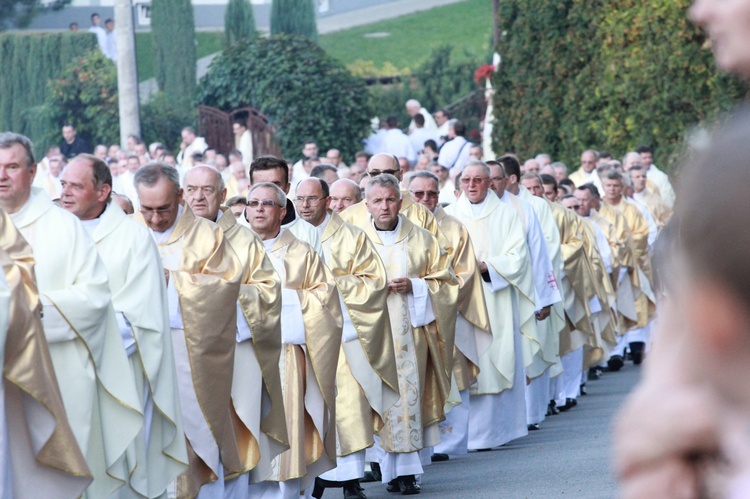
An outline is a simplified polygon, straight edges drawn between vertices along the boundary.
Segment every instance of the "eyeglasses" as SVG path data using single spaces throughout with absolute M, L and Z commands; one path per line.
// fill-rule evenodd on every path
M 426 197 L 431 198 L 438 197 L 439 193 L 435 191 L 409 191 L 412 196 L 417 199 L 420 199 L 426 196 Z
M 295 198 L 294 199 L 295 204 L 302 205 L 306 202 L 311 206 L 316 206 L 327 197 L 320 198 L 316 196 L 312 196 L 304 197 L 300 196 Z
M 484 182 L 486 179 L 487 181 L 489 177 L 484 177 L 480 178 L 461 178 L 461 183 L 465 185 L 474 184 L 480 184 Z
M 376 170 L 374 170 L 367 173 L 372 177 L 375 177 L 381 174 L 387 174 L 394 175 L 400 171 L 398 170 L 386 170 L 382 171 Z
M 275 200 L 251 200 L 247 202 L 247 206 L 251 208 L 256 209 L 261 205 L 265 208 L 269 208 L 273 206 L 278 205 Z
M 154 214 L 158 214 L 162 217 L 167 214 L 173 211 L 173 207 L 164 208 L 160 208 L 154 209 L 141 207 L 139 211 L 144 217 L 149 218 L 153 217 Z

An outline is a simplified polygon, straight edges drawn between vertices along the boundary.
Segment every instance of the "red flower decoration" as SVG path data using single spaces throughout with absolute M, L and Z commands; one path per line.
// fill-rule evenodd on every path
M 495 66 L 491 64 L 486 64 L 488 65 L 483 65 L 478 68 L 475 73 L 474 78 L 475 82 L 480 83 L 489 78 L 490 78 L 495 71 Z

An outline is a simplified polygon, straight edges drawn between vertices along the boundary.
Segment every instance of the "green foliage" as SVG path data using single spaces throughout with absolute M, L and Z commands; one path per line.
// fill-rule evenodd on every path
M 494 129 L 495 150 L 511 150 L 525 158 L 545 151 L 570 165 L 576 165 L 581 151 L 591 147 L 620 155 L 644 143 L 656 147 L 656 164 L 669 167 L 679 155 L 686 133 L 697 123 L 705 123 L 733 105 L 747 92 L 743 84 L 716 71 L 703 34 L 687 20 L 688 0 L 656 0 L 644 3 L 633 0 L 519 0 L 515 2 L 501 2 L 500 29 L 506 33 L 497 48 L 504 60 L 493 81 L 497 122 Z
M 138 79 L 142 82 L 155 77 L 155 68 L 152 32 L 136 32 L 136 48 Z M 211 32 L 201 31 L 195 33 L 196 49 L 196 58 L 198 59 L 219 52 L 225 48 L 224 43 L 225 37 L 222 31 Z
M 314 0 L 273 0 L 271 11 L 271 34 L 273 35 L 285 33 L 288 34 L 305 36 L 311 40 L 316 41 L 318 36 L 317 29 L 315 8 L 315 4 Z
M 49 110 L 47 116 L 54 132 L 50 140 L 59 139 L 60 129 L 66 123 L 73 125 L 80 136 L 90 144 L 110 144 L 119 142 L 119 122 L 117 88 L 117 71 L 114 63 L 97 50 L 69 64 L 62 72 L 58 78 L 49 82 L 49 99 L 45 106 Z
M 146 143 L 162 142 L 171 152 L 178 153 L 181 140 L 181 130 L 186 126 L 194 126 L 197 130 L 197 110 L 192 106 L 173 107 L 161 91 L 157 96 L 141 107 L 141 123 L 142 137 Z
M 270 37 L 243 41 L 227 49 L 211 63 L 208 72 L 199 84 L 198 99 L 200 103 L 226 110 L 230 110 L 249 105 L 261 111 L 277 129 L 277 138 L 286 154 L 295 155 L 305 140 L 315 140 L 322 150 L 334 147 L 340 149 L 345 157 L 350 157 L 361 148 L 360 140 L 366 133 L 371 115 L 368 93 L 362 80 L 352 77 L 343 66 L 328 56 L 315 43 L 304 37 L 288 35 L 275 35 Z
M 0 130 L 11 130 L 29 136 L 36 144 L 37 150 L 42 151 L 50 126 L 49 118 L 40 108 L 49 98 L 48 82 L 59 77 L 64 67 L 73 61 L 79 60 L 87 54 L 99 52 L 95 34 L 85 32 L 66 32 L 62 33 L 29 34 L 11 33 L 0 35 L 0 61 L 3 61 L 3 69 L 0 73 Z M 60 140 L 59 130 L 55 142 Z
M 252 38 L 255 34 L 256 30 L 253 8 L 249 0 L 229 0 L 225 13 L 225 47 L 228 47 L 240 40 Z
M 152 37 L 154 54 L 155 72 L 158 87 L 175 106 L 189 105 L 193 97 L 196 85 L 196 51 L 195 28 L 193 8 L 190 0 L 160 0 L 153 3 L 152 10 Z
M 39 0 L 0 0 L 0 32 L 9 29 L 23 28 L 29 25 L 35 16 L 44 11 L 59 10 L 72 1 L 70 0 L 53 0 L 50 2 L 43 2 Z

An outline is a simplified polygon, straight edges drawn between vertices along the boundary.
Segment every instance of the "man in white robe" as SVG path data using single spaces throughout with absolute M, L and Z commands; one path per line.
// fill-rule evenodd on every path
M 143 427 L 141 403 L 120 337 L 112 305 L 106 268 L 98 256 L 95 245 L 76 217 L 53 204 L 44 192 L 31 186 L 37 166 L 34 162 L 31 142 L 23 136 L 8 131 L 0 136 L 0 206 L 6 210 L 17 228 L 32 247 L 36 264 L 36 274 L 43 307 L 43 325 L 67 414 L 79 445 L 95 478 L 86 493 L 92 497 L 102 497 L 110 495 L 127 481 L 126 451 Z
M 108 271 L 113 305 L 123 343 L 129 358 L 135 381 L 144 409 L 145 423 L 137 439 L 132 443 L 127 456 L 128 468 L 131 472 L 127 485 L 118 492 L 125 496 L 136 494 L 150 498 L 164 494 L 170 482 L 187 469 L 187 453 L 183 432 L 169 327 L 166 291 L 159 253 L 147 229 L 127 216 L 111 198 L 111 172 L 106 164 L 92 155 L 82 154 L 73 159 L 67 166 L 62 178 L 62 207 L 77 216 L 96 243 L 99 255 Z
M 517 211 L 500 201 L 490 189 L 490 169 L 481 162 L 466 167 L 461 178 L 464 193 L 456 203 L 447 207 L 446 212 L 460 220 L 468 230 L 473 242 L 480 272 L 481 272 L 493 339 L 490 349 L 480 359 L 480 371 L 476 385 L 471 388 L 471 410 L 469 424 L 469 449 L 488 449 L 502 445 L 528 433 L 525 397 L 525 382 L 522 331 L 530 331 L 533 338 L 536 325 L 533 276 L 531 263 L 523 225 Z

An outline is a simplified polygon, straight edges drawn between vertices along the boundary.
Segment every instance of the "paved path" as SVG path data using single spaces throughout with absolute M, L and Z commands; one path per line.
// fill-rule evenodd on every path
M 617 497 L 615 480 L 610 469 L 611 435 L 611 421 L 624 397 L 638 380 L 640 369 L 628 362 L 621 372 L 605 373 L 600 380 L 588 382 L 588 395 L 578 399 L 578 406 L 565 413 L 547 419 L 542 425 L 542 429 L 493 451 L 453 457 L 447 462 L 433 464 L 426 468 L 422 483 L 422 491 L 419 497 L 480 499 L 548 497 L 590 498 L 597 499 Z M 394 499 L 401 494 L 388 494 L 381 484 L 367 482 L 364 486 L 369 499 Z M 340 499 L 341 490 L 332 489 L 325 492 L 324 499 Z

